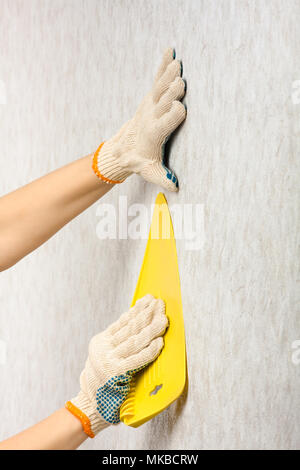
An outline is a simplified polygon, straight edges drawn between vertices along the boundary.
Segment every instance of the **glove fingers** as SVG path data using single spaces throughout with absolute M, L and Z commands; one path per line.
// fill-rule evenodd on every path
M 185 94 L 185 84 L 184 80 L 180 77 L 176 77 L 176 78 L 172 83 L 168 89 L 162 96 L 159 101 L 155 109 L 155 113 L 157 118 L 159 118 L 167 112 L 170 111 L 173 101 L 177 100 L 181 100 Z
M 137 301 L 135 305 L 131 307 L 129 311 L 122 314 L 118 320 L 108 327 L 108 330 L 107 330 L 110 335 L 114 335 L 121 329 L 130 322 L 130 320 L 136 316 L 139 312 L 149 306 L 151 302 L 152 302 L 154 298 L 151 294 L 147 294 L 147 295 Z
M 128 332 L 129 336 L 121 343 L 116 348 L 114 352 L 115 357 L 125 358 L 134 354 L 140 351 L 150 344 L 151 341 L 158 336 L 164 333 L 168 323 L 168 320 L 165 314 L 165 304 L 161 299 L 157 299 L 156 304 L 152 308 L 153 315 L 150 321 L 147 319 L 149 323 L 142 328 L 143 320 L 143 313 L 134 319 L 128 327 Z
M 156 300 L 154 296 L 153 295 L 148 293 L 148 294 L 137 300 L 133 308 L 134 308 L 137 310 L 137 314 L 138 313 L 147 307 L 155 300 Z
M 171 133 L 173 133 L 181 123 L 185 120 L 186 116 L 186 109 L 184 105 L 179 101 L 173 101 L 170 111 L 166 113 L 159 119 L 157 124 L 158 130 L 160 137 L 163 141 L 167 139 Z
M 160 79 L 155 83 L 153 91 L 153 98 L 154 102 L 158 102 L 160 98 L 167 90 L 176 77 L 181 76 L 182 66 L 181 68 L 181 64 L 182 63 L 177 60 L 173 60 L 168 66 L 166 70 Z
M 159 186 L 160 186 L 169 191 L 176 192 L 178 191 L 178 180 L 175 174 L 160 162 L 154 162 L 156 163 L 151 163 L 143 168 L 143 169 L 140 173 L 143 178 L 148 181 Z
M 155 78 L 155 81 L 158 81 L 165 71 L 168 65 L 173 61 L 175 57 L 175 53 L 174 49 L 170 48 L 168 48 L 164 53 L 163 58 Z
M 120 365 L 122 369 L 127 371 L 131 371 L 135 369 L 139 369 L 144 367 L 153 361 L 160 353 L 163 347 L 164 342 L 162 337 L 158 337 L 153 340 L 147 347 L 138 353 L 124 359 L 120 361 Z
M 112 341 L 115 347 L 119 345 L 133 336 L 139 333 L 151 323 L 153 316 L 158 308 L 158 302 L 161 302 L 157 299 L 153 299 L 150 304 L 142 309 L 135 317 L 130 319 L 129 323 L 122 328 L 113 336 Z

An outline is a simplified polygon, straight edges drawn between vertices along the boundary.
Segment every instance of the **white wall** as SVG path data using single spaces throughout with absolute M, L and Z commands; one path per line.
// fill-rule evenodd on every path
M 120 426 L 109 429 L 84 445 L 84 449 L 179 448 L 300 448 L 300 366 L 292 363 L 292 342 L 300 338 L 297 242 L 300 225 L 298 203 L 300 104 L 292 104 L 292 83 L 300 77 L 300 3 L 295 0 L 252 1 L 164 0 L 157 1 L 59 0 L 28 1 L 0 0 L 0 79 L 6 90 L 6 104 L 0 104 L 0 193 L 4 194 L 55 168 L 91 152 L 104 139 L 110 136 L 130 117 L 150 85 L 164 47 L 174 46 L 183 62 L 188 88 L 186 99 L 188 119 L 172 143 L 170 163 L 179 177 L 181 189 L 178 195 L 167 195 L 169 203 L 204 203 L 206 243 L 201 251 L 186 251 L 183 241 L 178 243 L 189 368 L 189 393 L 159 416 L 137 430 Z M 104 328 L 130 305 L 146 241 L 101 241 L 96 237 L 97 203 L 42 247 L 10 270 L 1 274 L 0 301 L 0 339 L 6 346 L 6 358 L 0 366 L 0 439 L 44 418 L 77 392 L 79 375 L 86 358 L 88 343 L 92 335 Z M 128 195 L 128 203 L 153 201 L 159 189 L 134 177 L 107 195 L 102 202 L 118 204 L 119 195 Z

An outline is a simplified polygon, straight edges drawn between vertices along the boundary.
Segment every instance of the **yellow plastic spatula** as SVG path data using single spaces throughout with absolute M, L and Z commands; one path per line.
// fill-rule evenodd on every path
M 171 218 L 166 200 L 163 194 L 159 193 L 156 199 L 148 241 L 139 278 L 132 303 L 133 306 L 138 299 L 149 293 L 164 300 L 166 304 L 166 314 L 169 319 L 169 326 L 164 337 L 165 346 L 157 359 L 145 369 L 134 376 L 129 394 L 120 410 L 120 418 L 126 425 L 137 427 L 149 420 L 162 411 L 181 395 L 184 389 L 186 380 L 186 357 L 184 327 L 176 247 Z

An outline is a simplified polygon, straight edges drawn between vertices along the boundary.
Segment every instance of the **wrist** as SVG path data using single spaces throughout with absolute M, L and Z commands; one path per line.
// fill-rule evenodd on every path
M 97 410 L 97 404 L 90 401 L 84 392 L 80 391 L 78 396 L 67 402 L 65 406 L 68 411 L 73 414 L 76 418 L 80 420 L 82 427 L 84 431 L 88 436 L 92 438 L 96 436 L 101 430 L 109 426 L 109 425 L 101 416 Z
M 121 162 L 121 152 L 119 147 L 117 143 L 112 140 L 101 143 L 101 144 L 96 151 L 93 158 L 93 162 L 92 166 L 95 173 L 99 178 L 108 184 L 119 184 L 125 181 L 125 180 L 131 173 Z

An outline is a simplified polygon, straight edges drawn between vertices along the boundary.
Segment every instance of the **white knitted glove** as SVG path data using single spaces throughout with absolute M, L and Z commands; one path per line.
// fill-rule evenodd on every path
M 185 83 L 181 77 L 182 71 L 181 61 L 175 60 L 175 52 L 169 48 L 164 54 L 162 62 L 155 79 L 152 89 L 146 96 L 140 105 L 134 117 L 124 125 L 116 135 L 102 144 L 94 155 L 93 168 L 97 176 L 108 183 L 122 183 L 131 173 L 138 173 L 148 181 L 159 185 L 171 191 L 178 191 L 178 182 L 176 176 L 163 163 L 164 145 L 170 135 L 184 120 L 186 116 L 185 106 L 180 101 L 185 93 Z
M 163 340 L 162 336 L 167 328 L 168 322 L 165 312 L 165 306 L 163 301 L 149 294 L 136 302 L 135 306 L 121 316 L 119 320 L 111 325 L 108 329 L 92 338 L 89 345 L 89 355 L 80 378 L 81 389 L 78 395 L 65 405 L 68 410 L 81 420 L 84 430 L 90 437 L 94 437 L 99 431 L 111 424 L 120 423 L 119 410 L 129 391 L 133 374 L 143 368 L 158 356 L 163 346 Z

